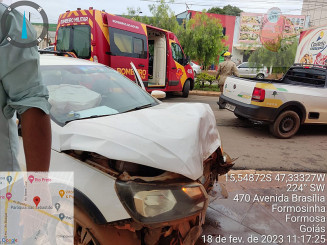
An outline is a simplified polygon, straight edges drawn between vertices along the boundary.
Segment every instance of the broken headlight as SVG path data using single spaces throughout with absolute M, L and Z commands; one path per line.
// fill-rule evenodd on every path
M 201 184 L 195 182 L 186 184 L 163 184 L 141 183 L 133 181 L 124 181 L 116 180 L 116 191 L 122 203 L 127 211 L 135 220 L 146 224 L 166 222 L 187 217 L 202 211 L 206 207 L 207 197 L 205 189 Z

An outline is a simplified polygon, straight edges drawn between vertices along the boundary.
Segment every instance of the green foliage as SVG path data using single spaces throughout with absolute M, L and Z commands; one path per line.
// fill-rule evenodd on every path
M 197 60 L 198 62 L 202 64 L 206 67 L 213 63 L 216 64 L 218 63 L 217 59 L 218 55 L 220 55 L 224 49 L 224 45 L 222 41 L 224 39 L 223 34 L 223 29 L 219 19 L 214 18 L 210 18 L 203 12 L 195 15 L 195 17 L 190 20 L 186 22 L 186 26 L 185 29 L 181 29 L 178 35 L 179 40 L 184 49 L 185 53 L 193 60 Z
M 130 19 L 147 24 L 149 24 L 150 21 L 148 17 L 146 16 L 140 16 L 140 15 L 142 12 L 140 7 L 136 8 L 132 7 L 127 7 L 127 10 L 128 12 L 126 16 L 124 13 L 123 17 Z
M 150 5 L 148 5 L 150 11 L 153 17 L 139 16 L 139 13 L 141 13 L 141 9 L 139 7 L 135 9 L 135 8 L 127 7 L 128 15 L 122 15 L 126 18 L 127 18 L 157 27 L 163 29 L 168 30 L 174 33 L 178 33 L 181 27 L 179 25 L 175 16 L 175 13 L 170 9 L 169 4 L 174 2 L 174 0 L 170 0 L 169 3 L 166 3 L 165 0 L 160 0 L 159 5 L 154 4 Z
M 240 16 L 240 13 L 243 12 L 242 10 L 235 6 L 227 5 L 222 8 L 218 7 L 213 7 L 211 8 L 206 12 L 211 13 L 226 15 L 239 16 Z
M 186 22 L 185 27 L 179 26 L 174 13 L 168 5 L 174 1 L 172 0 L 167 4 L 164 0 L 160 0 L 159 4 L 153 4 L 148 6 L 153 17 L 138 16 L 142 9 L 138 8 L 127 8 L 128 14 L 123 17 L 134 19 L 134 20 L 171 31 L 176 34 L 184 50 L 185 54 L 194 60 L 196 60 L 206 67 L 212 64 L 217 64 L 217 58 L 225 48 L 222 42 L 224 38 L 222 33 L 223 29 L 219 20 L 214 18 L 209 18 L 205 13 L 196 14 L 194 18 Z
M 202 87 L 204 87 L 204 83 L 207 82 L 211 83 L 210 84 L 210 87 L 215 80 L 216 80 L 215 77 L 215 76 L 205 73 L 207 72 L 203 72 L 198 75 L 197 76 L 196 82 L 198 83 L 202 83 Z
M 218 92 L 220 91 L 219 86 L 216 84 L 210 85 L 206 84 L 205 83 L 203 87 L 200 83 L 196 83 L 193 90 L 209 91 L 213 91 Z
M 259 67 L 261 64 L 269 68 L 272 67 L 272 73 L 284 73 L 293 65 L 295 58 L 298 42 L 297 37 L 292 40 L 283 40 L 284 44 L 282 44 L 280 49 L 276 52 L 271 51 L 264 47 L 258 48 L 251 54 L 249 58 L 249 62 L 251 67 Z
M 170 0 L 169 3 L 166 3 L 165 0 L 160 0 L 160 4 L 158 5 L 155 4 L 149 5 L 149 9 L 153 17 L 150 19 L 150 23 L 149 24 L 163 29 L 168 30 L 174 33 L 177 33 L 181 27 L 180 27 L 178 23 L 174 12 L 170 9 L 169 4 L 174 2 L 174 0 Z

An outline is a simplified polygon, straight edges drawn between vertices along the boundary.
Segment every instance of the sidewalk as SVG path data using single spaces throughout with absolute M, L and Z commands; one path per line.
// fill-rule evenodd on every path
M 222 92 L 209 91 L 193 90 L 188 92 L 190 93 L 188 94 L 193 95 L 208 96 L 214 96 L 219 97 L 221 93 Z
M 210 244 L 322 244 L 327 244 L 327 240 L 323 237 L 326 233 L 326 221 L 323 220 L 327 218 L 326 209 L 326 189 L 321 190 L 326 185 L 327 179 L 327 174 L 291 172 L 279 172 L 247 170 L 233 170 L 228 173 L 228 179 L 226 182 L 226 176 L 221 176 L 219 181 L 210 196 L 211 200 L 206 216 L 206 222 L 203 228 L 203 234 L 195 245 Z M 240 182 L 230 181 L 231 177 L 242 180 Z M 318 176 L 325 176 L 324 180 L 317 180 Z M 251 177 L 258 178 L 258 181 L 252 181 Z M 313 188 L 320 189 L 313 192 Z

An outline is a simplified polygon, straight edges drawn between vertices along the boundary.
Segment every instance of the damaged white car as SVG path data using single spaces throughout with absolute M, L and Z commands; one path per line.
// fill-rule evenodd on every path
M 201 233 L 208 204 L 208 193 L 220 174 L 228 172 L 232 165 L 228 157 L 222 150 L 214 115 L 208 104 L 192 103 L 163 103 L 154 98 L 134 83 L 114 70 L 103 65 L 83 60 L 51 55 L 41 55 L 41 73 L 50 95 L 52 126 L 52 151 L 50 171 L 74 171 L 75 244 L 194 244 Z

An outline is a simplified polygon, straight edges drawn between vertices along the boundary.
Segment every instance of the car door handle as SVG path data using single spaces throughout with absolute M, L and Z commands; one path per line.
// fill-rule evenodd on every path
M 172 67 L 172 69 L 178 69 L 176 67 Z
M 139 67 L 146 67 L 142 64 L 138 64 Z

